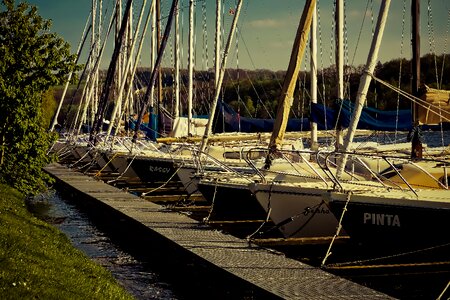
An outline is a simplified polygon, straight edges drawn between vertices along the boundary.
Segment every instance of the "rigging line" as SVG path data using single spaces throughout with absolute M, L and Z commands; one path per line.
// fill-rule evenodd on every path
M 236 29 L 239 34 L 242 41 L 244 45 L 244 47 L 248 55 L 248 57 L 250 60 L 252 66 L 255 70 L 257 69 L 252 57 L 249 50 L 241 30 L 239 25 L 238 27 L 237 25 Z M 274 76 L 278 85 L 278 86 L 281 90 L 282 87 L 282 84 L 276 73 L 277 72 L 274 72 Z M 266 96 L 267 96 L 266 92 L 265 95 Z M 265 90 L 264 91 L 265 93 Z
M 344 79 L 346 76 L 346 80 L 344 82 L 344 98 L 345 96 L 345 91 L 347 91 L 347 98 L 350 99 L 351 94 L 350 87 L 351 89 L 350 80 L 351 69 L 349 66 L 349 53 L 348 36 L 347 15 L 347 1 L 344 1 L 344 9 L 343 7 L 344 13 L 344 67 Z
M 402 68 L 403 62 L 403 53 L 404 39 L 405 25 L 406 5 L 406 0 L 403 0 L 402 21 L 402 30 L 401 34 L 400 51 L 399 73 L 398 82 L 398 88 L 401 89 Z M 400 95 L 400 93 L 397 93 L 397 101 L 396 114 L 395 133 L 394 142 L 397 143 L 398 124 L 399 118 Z
M 400 93 L 405 97 L 413 102 L 418 104 L 419 105 L 444 119 L 448 122 L 450 122 L 450 118 L 448 118 L 440 114 L 440 108 L 433 104 L 427 102 L 415 96 L 409 94 L 382 80 L 376 77 L 372 74 L 367 74 L 370 76 L 376 81 L 382 84 L 391 89 Z M 432 109 L 437 109 L 437 112 L 436 110 Z
M 96 58 L 93 68 L 95 74 L 98 70 L 100 65 L 100 61 L 104 52 L 105 47 L 106 45 L 107 39 L 109 36 L 113 27 L 113 24 L 116 19 L 117 13 L 116 15 L 116 10 L 117 6 L 115 5 L 111 15 L 110 21 L 109 25 L 108 30 L 105 34 L 106 35 L 104 39 L 102 47 L 101 46 L 100 51 Z M 83 114 L 84 116 L 87 110 L 88 101 L 86 98 L 86 103 L 84 108 L 83 109 Z M 91 71 L 88 75 L 88 77 L 87 82 L 90 77 L 92 70 Z M 78 129 L 79 130 L 80 129 L 82 124 L 80 123 Z M 88 94 L 88 99 L 90 98 L 91 94 Z
M 266 106 L 262 100 L 256 88 L 247 71 L 248 70 L 243 70 L 247 78 L 248 78 L 253 90 L 256 94 L 258 100 L 262 105 L 267 113 L 272 120 L 274 116 L 272 116 L 274 112 L 271 113 Z M 247 53 L 251 63 L 254 69 L 256 69 L 256 67 L 253 60 L 251 56 L 245 40 L 239 27 L 237 27 L 237 32 L 239 33 L 241 41 L 243 42 L 244 46 L 245 49 Z M 266 99 L 270 99 L 263 85 L 258 85 L 260 86 Z M 276 81 L 281 89 L 281 83 L 278 77 L 276 77 Z
M 444 70 L 444 68 L 446 56 L 446 51 L 448 39 L 450 27 L 450 8 L 448 11 L 447 25 L 446 28 L 446 32 L 444 42 L 444 51 L 442 61 L 441 73 L 440 80 L 441 78 L 440 85 L 441 87 L 442 85 Z
M 92 27 L 92 25 L 88 26 L 91 13 L 90 13 L 86 21 L 85 27 L 84 27 L 81 39 L 79 43 L 77 51 L 77 55 L 74 63 L 77 64 L 81 54 L 81 52 L 83 48 L 88 35 Z M 60 101 L 59 105 L 55 114 L 49 131 L 53 131 L 56 124 L 57 124 L 57 120 L 63 103 L 64 98 L 71 80 L 73 73 L 73 71 L 71 71 L 68 76 L 64 90 L 62 95 Z
M 317 7 L 317 21 L 319 37 L 319 43 L 320 55 L 321 67 L 322 89 L 322 94 L 319 89 L 318 91 L 320 96 L 323 104 L 323 109 L 325 113 L 326 109 L 326 89 L 325 84 L 324 65 L 323 56 L 324 50 L 323 52 L 322 33 L 321 18 L 319 0 L 317 0 L 316 9 Z M 328 125 L 327 118 L 326 114 L 324 114 L 324 119 L 325 129 L 328 129 Z M 326 143 L 329 144 L 329 140 L 327 136 L 326 141 Z
M 358 35 L 357 41 L 356 43 L 355 50 L 353 54 L 351 65 L 354 65 L 355 60 L 359 45 L 365 21 L 368 9 L 370 0 L 368 0 L 366 6 L 362 21 Z
M 436 84 L 438 89 L 440 89 L 441 88 L 439 84 L 440 80 L 439 79 L 437 62 L 436 47 L 436 43 L 434 37 L 434 30 L 432 13 L 431 2 L 432 1 L 428 0 L 427 11 L 427 15 L 428 19 L 427 21 L 428 37 L 430 52 L 433 56 L 435 67 Z

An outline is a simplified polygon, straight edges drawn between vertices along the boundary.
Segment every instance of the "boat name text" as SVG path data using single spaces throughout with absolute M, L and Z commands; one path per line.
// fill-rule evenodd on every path
M 310 214 L 328 214 L 330 213 L 329 209 L 328 209 L 324 207 L 319 207 L 313 208 L 309 207 L 305 207 L 303 213 L 304 216 L 306 216 Z
M 388 214 L 365 213 L 364 213 L 363 223 L 365 224 L 369 224 L 381 226 L 395 226 L 400 227 L 400 220 L 398 215 Z
M 168 173 L 170 172 L 170 168 L 155 166 L 149 166 L 149 170 L 150 172 L 163 173 Z

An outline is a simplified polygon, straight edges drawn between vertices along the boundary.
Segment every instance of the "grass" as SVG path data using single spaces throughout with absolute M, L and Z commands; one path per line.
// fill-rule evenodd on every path
M 115 281 L 110 272 L 93 262 L 80 251 L 72 246 L 68 238 L 60 231 L 48 224 L 34 217 L 26 208 L 23 196 L 15 190 L 5 185 L 0 185 L 0 299 L 134 299 L 131 295 Z

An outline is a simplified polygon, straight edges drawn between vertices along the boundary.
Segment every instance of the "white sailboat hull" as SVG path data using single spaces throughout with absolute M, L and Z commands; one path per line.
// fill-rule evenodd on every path
M 278 228 L 285 238 L 318 237 L 327 237 L 335 235 L 338 223 L 337 220 L 325 202 L 323 196 L 326 191 L 324 188 L 306 187 L 302 187 L 295 185 L 270 183 L 268 184 L 251 184 L 251 189 L 255 195 L 260 205 L 264 208 L 266 212 L 270 212 L 270 218 Z

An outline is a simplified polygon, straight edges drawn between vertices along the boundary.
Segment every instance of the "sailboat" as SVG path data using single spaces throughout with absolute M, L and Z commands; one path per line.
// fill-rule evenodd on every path
M 395 174 L 387 177 L 400 189 L 395 189 L 391 186 L 380 188 L 373 187 L 360 190 L 350 189 L 345 189 L 330 191 L 327 195 L 327 202 L 335 216 L 341 220 L 343 227 L 353 240 L 368 244 L 373 244 L 385 247 L 426 247 L 450 243 L 450 236 L 447 230 L 450 224 L 450 190 L 448 189 L 447 168 L 449 162 L 445 160 L 435 161 L 417 160 L 422 157 L 420 141 L 414 140 L 411 155 L 414 161 L 400 164 L 396 166 L 392 164 L 389 172 L 381 173 L 385 175 Z M 420 2 L 415 0 L 412 3 L 413 21 L 413 40 L 418 41 L 418 15 Z M 352 140 L 352 135 L 360 113 L 355 109 L 352 121 L 352 126 L 346 138 L 344 146 L 348 146 Z M 414 50 L 414 58 L 416 71 L 421 71 L 418 62 L 419 57 L 417 44 L 413 44 Z M 356 104 L 361 107 L 364 102 L 364 89 Z M 413 89 L 417 94 L 419 86 L 416 74 Z M 343 154 L 339 167 L 342 171 L 347 154 Z M 410 164 L 423 165 L 413 170 L 409 168 Z M 437 178 L 433 176 L 431 168 L 436 168 Z M 417 116 L 418 109 L 415 108 L 414 116 Z M 365 76 L 372 74 L 369 69 Z M 415 118 L 415 126 L 419 124 Z M 433 187 L 428 182 L 434 183 Z
M 275 178 L 266 181 L 251 183 L 249 187 L 259 203 L 284 237 L 291 238 L 331 237 L 336 229 L 338 222 L 327 206 L 323 199 L 323 194 L 334 185 L 329 179 L 328 170 L 320 165 L 320 160 L 329 161 L 327 157 L 311 153 L 309 157 L 316 157 L 314 161 L 305 160 L 300 163 L 304 166 L 293 167 L 298 172 L 299 177 L 295 179 L 287 178 L 279 179 Z M 302 34 L 307 34 L 312 22 L 315 18 L 315 1 L 307 1 L 300 24 L 305 26 L 304 17 L 308 20 L 306 27 L 299 26 L 298 34 L 292 51 L 291 58 L 282 93 L 285 97 L 281 99 L 269 146 L 269 153 L 266 158 L 264 169 L 265 173 L 269 172 L 281 153 L 281 146 L 283 142 L 293 90 L 298 73 L 299 62 L 303 53 L 298 49 L 304 49 L 306 41 L 306 36 L 298 37 Z M 312 139 L 316 144 L 317 136 L 314 130 Z M 308 12 L 307 17 L 304 12 Z

